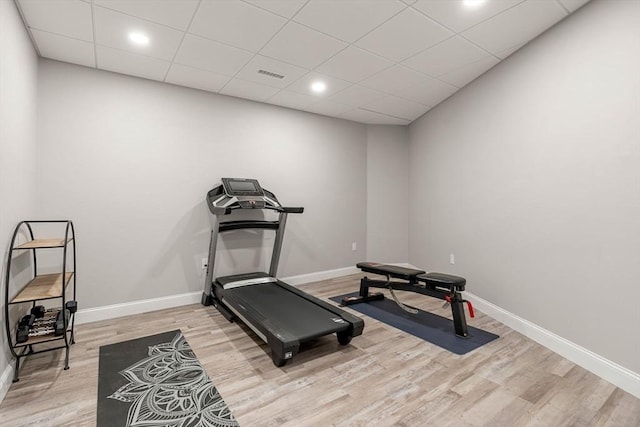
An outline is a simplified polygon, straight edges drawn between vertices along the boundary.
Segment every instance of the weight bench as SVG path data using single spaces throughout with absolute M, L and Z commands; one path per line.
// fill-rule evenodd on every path
M 405 311 L 415 314 L 417 310 L 403 304 L 398 300 L 393 291 L 400 290 L 414 292 L 445 300 L 451 307 L 455 332 L 457 336 L 465 338 L 469 337 L 464 308 L 464 302 L 468 305 L 470 316 L 474 317 L 473 307 L 470 302 L 463 299 L 461 293 L 465 290 L 466 278 L 436 272 L 428 273 L 422 270 L 391 265 L 369 262 L 360 262 L 356 266 L 364 272 L 385 276 L 387 281 L 370 279 L 366 276 L 361 279 L 359 295 L 343 298 L 341 305 L 346 306 L 366 302 L 382 300 L 386 297 L 381 293 L 369 293 L 369 288 L 387 288 L 398 305 Z M 392 281 L 391 278 L 405 281 L 404 282 Z

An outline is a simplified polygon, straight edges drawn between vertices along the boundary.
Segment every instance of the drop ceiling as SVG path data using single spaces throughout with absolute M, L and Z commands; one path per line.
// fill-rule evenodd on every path
M 589 0 L 228 0 L 15 0 L 37 51 L 42 57 L 216 93 L 364 123 L 379 124 L 409 124 L 580 7 Z M 133 30 L 149 37 L 148 44 L 141 46 L 130 43 L 129 35 Z M 310 91 L 311 83 L 321 80 L 327 87 L 323 94 Z

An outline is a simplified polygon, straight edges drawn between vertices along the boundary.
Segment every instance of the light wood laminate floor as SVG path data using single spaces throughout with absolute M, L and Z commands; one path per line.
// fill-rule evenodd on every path
M 353 339 L 349 346 L 340 346 L 334 336 L 325 337 L 308 346 L 283 368 L 276 368 L 272 363 L 268 348 L 245 326 L 228 322 L 213 308 L 198 304 L 77 326 L 76 343 L 71 349 L 70 370 L 63 371 L 63 351 L 40 354 L 24 360 L 19 382 L 12 385 L 0 407 L 0 426 L 94 426 L 96 421 L 98 358 L 100 346 L 175 329 L 181 330 L 241 426 L 617 426 L 640 426 L 640 400 L 481 313 L 468 321 L 470 325 L 501 335 L 499 339 L 461 357 L 367 317 L 363 335 Z M 355 275 L 301 286 L 307 292 L 325 298 L 357 290 L 360 276 Z M 415 294 L 398 292 L 403 302 L 449 317 L 451 310 L 442 308 L 442 301 Z

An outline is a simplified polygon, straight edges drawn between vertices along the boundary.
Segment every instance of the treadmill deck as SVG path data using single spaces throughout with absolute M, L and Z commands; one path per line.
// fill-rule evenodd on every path
M 301 342 L 321 336 L 348 329 L 350 325 L 345 320 L 307 299 L 303 298 L 279 285 L 280 282 L 271 282 L 239 287 L 225 290 L 223 303 L 227 299 L 235 309 L 249 309 L 271 323 L 274 327 L 298 338 Z

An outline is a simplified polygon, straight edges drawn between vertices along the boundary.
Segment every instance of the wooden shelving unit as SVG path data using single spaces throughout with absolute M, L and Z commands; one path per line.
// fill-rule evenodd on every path
M 33 309 L 39 301 L 58 299 L 61 303 L 60 310 L 66 310 L 68 301 L 76 301 L 76 253 L 75 234 L 73 223 L 69 220 L 34 220 L 20 222 L 15 228 L 8 256 L 5 280 L 5 323 L 10 351 L 16 359 L 16 365 L 14 375 L 14 382 L 18 381 L 20 359 L 26 356 L 59 349 L 66 349 L 64 370 L 69 369 L 69 350 L 74 341 L 74 333 L 75 307 L 68 316 L 62 315 L 64 329 L 60 329 L 58 336 L 53 330 L 45 335 L 30 335 L 26 341 L 17 343 L 16 328 L 19 320 L 9 318 L 11 314 L 10 306 L 29 303 Z M 12 271 L 12 262 L 19 252 L 29 251 L 31 255 L 31 264 L 32 278 L 25 283 L 21 288 L 14 282 Z M 44 249 L 59 249 L 61 255 L 60 272 L 56 273 L 40 274 L 38 267 L 38 252 Z M 43 226 L 49 227 L 56 226 L 65 231 L 63 237 L 45 238 L 35 238 L 34 230 Z M 72 294 L 71 298 L 67 299 L 68 292 Z M 15 294 L 10 291 L 20 289 Z M 18 243 L 19 239 L 27 241 Z M 41 346 L 46 343 L 54 344 Z M 56 345 L 55 341 L 62 341 Z
M 63 291 L 63 286 L 62 273 L 56 273 L 52 274 L 47 274 L 35 277 L 24 287 L 22 291 L 11 300 L 10 304 L 55 298 L 60 297 Z M 64 288 L 66 291 L 66 288 L 74 274 L 73 272 L 65 273 Z
M 23 249 L 53 248 L 56 248 L 65 246 L 65 239 L 36 239 L 31 241 L 27 242 L 15 247 L 16 250 Z M 67 243 L 71 241 L 69 238 L 66 242 Z

